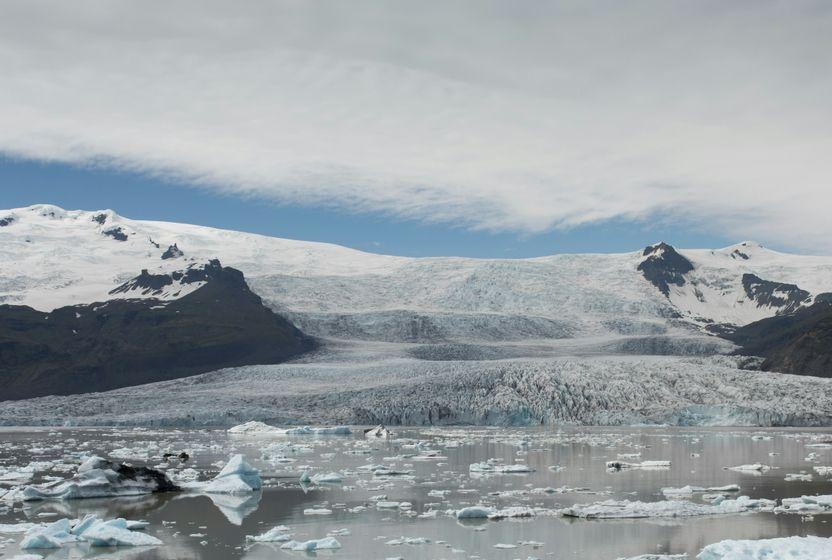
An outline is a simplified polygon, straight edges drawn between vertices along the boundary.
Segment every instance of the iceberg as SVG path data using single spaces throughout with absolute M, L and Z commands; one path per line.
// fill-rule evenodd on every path
M 364 436 L 368 438 L 372 438 L 376 437 L 383 438 L 388 438 L 392 436 L 392 432 L 382 425 L 379 425 L 375 427 L 370 429 L 364 430 Z
M 20 498 L 26 501 L 52 499 L 74 499 L 140 495 L 160 492 L 181 490 L 163 472 L 147 467 L 134 467 L 124 464 L 115 463 L 93 455 L 80 465 L 75 476 L 67 480 L 61 480 L 38 486 L 26 486 L 20 494 Z
M 461 509 L 455 512 L 455 517 L 458 519 L 485 519 L 494 514 L 495 510 L 494 508 L 483 506 L 470 506 Z
M 262 482 L 258 471 L 249 465 L 242 454 L 236 454 L 231 457 L 227 463 L 216 477 L 201 488 L 204 493 L 237 494 L 253 492 L 262 488 Z
M 275 434 L 280 435 L 284 431 L 259 421 L 250 421 L 239 425 L 232 427 L 227 430 L 228 434 L 257 435 L 262 435 Z
M 248 535 L 246 537 L 246 541 L 251 542 L 289 542 L 292 538 L 292 534 L 288 533 L 289 528 L 283 525 L 274 527 L 265 533 L 256 536 Z
M 161 540 L 141 532 L 135 532 L 136 529 L 143 529 L 148 524 L 141 522 L 132 522 L 121 518 L 104 521 L 93 515 L 89 515 L 72 525 L 70 519 L 62 519 L 46 525 L 33 528 L 28 531 L 19 546 L 22 550 L 59 548 L 68 543 L 83 541 L 94 547 L 135 546 L 154 546 L 163 544 Z

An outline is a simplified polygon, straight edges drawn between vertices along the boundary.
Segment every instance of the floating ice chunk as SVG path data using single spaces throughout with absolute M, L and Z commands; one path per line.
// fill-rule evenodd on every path
M 774 513 L 791 514 L 811 514 L 832 512 L 832 495 L 818 495 L 814 496 L 802 496 L 798 498 L 784 498 L 781 502 L 781 506 L 774 509 Z
M 20 555 L 16 555 L 9 558 L 8 560 L 43 560 L 43 556 L 35 554 L 22 554 Z
M 832 557 L 832 538 L 824 538 L 811 536 L 805 537 L 791 537 L 757 540 L 727 540 L 706 546 L 697 556 L 697 560 L 826 560 Z
M 335 472 L 331 472 L 329 473 L 320 473 L 315 475 L 310 478 L 311 482 L 317 484 L 327 483 L 332 484 L 343 483 L 343 475 Z
M 231 434 L 254 435 L 266 435 L 270 434 L 275 435 L 280 435 L 284 431 L 259 421 L 249 421 L 228 429 L 227 432 Z
M 46 525 L 34 527 L 27 532 L 20 544 L 21 550 L 60 548 L 65 543 L 78 541 L 78 537 L 71 532 L 70 519 L 62 519 Z
M 374 437 L 383 438 L 388 438 L 392 436 L 392 432 L 389 431 L 384 425 L 379 425 L 375 427 L 364 431 L 364 436 L 370 438 L 376 438 Z
M 309 552 L 319 550 L 336 549 L 340 549 L 341 545 L 339 541 L 332 537 L 326 537 L 322 539 L 305 541 L 306 542 L 291 541 L 287 542 L 281 546 L 281 548 L 293 551 L 305 551 Z
M 505 465 L 495 464 L 487 462 L 469 464 L 469 472 L 474 473 L 483 473 L 487 474 L 491 473 L 496 474 L 521 474 L 534 472 L 534 469 L 524 464 L 517 464 Z
M 832 476 L 832 467 L 828 466 L 816 466 L 812 468 L 814 469 L 814 471 L 820 476 Z
M 498 543 L 494 545 L 493 544 L 493 548 L 502 549 L 513 549 L 517 548 L 517 545 L 515 544 L 502 543 Z
M 377 509 L 398 509 L 402 502 L 390 501 L 377 501 L 376 504 Z
M 813 478 L 812 474 L 804 473 L 788 473 L 784 478 L 785 481 L 790 482 L 800 481 L 805 482 L 812 482 Z
M 249 465 L 242 454 L 237 454 L 232 456 L 217 476 L 203 487 L 202 490 L 207 493 L 218 493 L 237 494 L 251 492 L 258 490 L 262 488 L 262 483 L 258 471 Z
M 715 492 L 737 492 L 741 489 L 738 485 L 733 484 L 717 487 L 702 487 L 689 485 L 679 488 L 671 488 L 673 487 L 662 488 L 662 493 L 667 497 L 679 497 L 690 496 L 696 493 Z
M 747 464 L 731 467 L 725 467 L 726 470 L 731 470 L 741 472 L 754 472 L 759 473 L 771 470 L 771 467 L 760 463 L 756 463 L 752 464 Z
M 37 527 L 40 527 L 40 524 L 24 522 L 23 523 L 11 524 L 0 524 L 0 533 L 24 533 L 29 531 Z
M 740 513 L 757 510 L 762 511 L 773 511 L 776 505 L 776 501 L 764 499 L 753 499 L 746 496 L 741 496 L 734 500 L 721 499 L 717 504 L 697 504 L 692 502 L 676 500 L 654 502 L 624 501 L 610 500 L 588 504 L 579 504 L 560 510 L 561 515 L 569 517 L 605 519 L 623 518 L 684 517 Z
M 97 457 L 90 457 L 79 467 L 76 475 L 68 480 L 62 480 L 38 486 L 29 486 L 23 489 L 20 497 L 24 500 L 65 499 L 96 498 L 101 497 L 139 495 L 157 492 L 180 490 L 164 473 L 155 469 L 144 467 L 134 467 L 124 464 L 119 464 Z
M 79 537 L 88 542 L 94 547 L 129 546 L 154 546 L 163 544 L 161 540 L 141 532 L 136 532 L 129 529 L 129 523 L 124 519 L 120 518 L 115 520 L 103 521 L 98 520 L 83 530 Z
M 404 536 L 397 539 L 391 539 L 384 544 L 393 546 L 406 545 L 417 545 L 430 544 L 432 540 L 422 537 L 404 537 Z
M 326 508 L 308 508 L 303 511 L 304 515 L 330 515 L 334 512 L 330 509 Z
M 458 519 L 486 519 L 490 516 L 495 513 L 495 509 L 490 507 L 482 506 L 469 506 L 456 511 L 455 516 Z
M 252 542 L 289 542 L 292 538 L 292 534 L 288 533 L 289 528 L 283 525 L 275 527 L 264 533 L 256 536 L 248 535 L 246 536 L 246 540 Z

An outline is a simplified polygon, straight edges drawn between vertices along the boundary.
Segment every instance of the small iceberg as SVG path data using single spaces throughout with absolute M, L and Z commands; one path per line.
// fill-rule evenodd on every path
M 332 537 L 326 537 L 322 539 L 305 541 L 304 542 L 292 541 L 287 542 L 280 547 L 285 550 L 311 552 L 319 550 L 329 550 L 340 549 L 341 545 L 339 541 Z
M 364 430 L 364 436 L 368 438 L 388 438 L 392 436 L 392 432 L 389 431 L 386 427 L 382 425 L 375 426 L 377 427 Z
M 249 465 L 242 454 L 237 454 L 232 456 L 217 476 L 201 488 L 204 493 L 233 494 L 239 494 L 253 492 L 262 488 L 262 482 L 258 471 Z
M 85 542 L 94 547 L 146 546 L 155 546 L 163 544 L 161 540 L 136 530 L 145 528 L 147 524 L 140 522 L 132 522 L 121 518 L 104 521 L 93 515 L 89 515 L 73 525 L 69 519 L 62 519 L 46 525 L 33 528 L 28 531 L 19 545 L 22 550 L 52 549 L 59 548 L 68 543 L 79 542 Z
M 289 527 L 282 525 L 275 527 L 264 533 L 256 536 L 248 535 L 246 537 L 246 542 L 258 542 L 262 543 L 267 542 L 287 542 L 292 540 L 292 534 L 289 533 Z
M 95 456 L 89 458 L 80 465 L 75 476 L 67 480 L 61 480 L 42 485 L 25 487 L 19 495 L 25 501 L 56 499 L 62 500 L 122 496 L 132 496 L 160 492 L 181 490 L 162 471 L 146 467 L 133 467 L 129 465 L 117 463 Z

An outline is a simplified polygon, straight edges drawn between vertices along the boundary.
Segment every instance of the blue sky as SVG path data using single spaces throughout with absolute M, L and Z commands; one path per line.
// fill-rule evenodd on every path
M 615 221 L 534 235 L 511 233 L 492 233 L 398 218 L 380 213 L 356 213 L 309 206 L 278 204 L 263 198 L 216 194 L 207 189 L 155 179 L 145 174 L 107 169 L 8 159 L 1 159 L 0 164 L 0 208 L 20 207 L 40 203 L 50 203 L 69 209 L 112 209 L 129 218 L 183 222 L 295 239 L 329 242 L 369 251 L 408 256 L 532 257 L 564 252 L 615 252 L 635 250 L 658 240 L 664 240 L 681 247 L 716 247 L 728 245 L 736 241 L 705 234 L 683 225 Z

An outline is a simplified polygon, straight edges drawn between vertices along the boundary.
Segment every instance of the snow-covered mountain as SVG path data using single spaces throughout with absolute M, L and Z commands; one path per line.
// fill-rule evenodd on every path
M 531 259 L 412 258 L 377 255 L 328 244 L 288 240 L 184 224 L 131 220 L 110 211 L 68 211 L 51 205 L 39 205 L 0 212 L 0 303 L 26 305 L 45 312 L 62 306 L 124 298 L 149 297 L 165 300 L 178 298 L 201 286 L 197 281 L 181 285 L 177 280 L 155 289 L 123 286 L 145 269 L 148 276 L 180 276 L 190 265 L 214 259 L 242 271 L 253 290 L 273 309 L 286 315 L 307 333 L 324 337 L 411 342 L 478 340 L 497 341 L 690 333 L 708 325 L 723 324 L 738 326 L 811 304 L 815 295 L 832 290 L 832 258 L 783 254 L 748 241 L 722 249 L 678 250 L 664 243 L 626 254 L 557 255 Z
M 746 370 L 762 362 L 728 353 L 738 348 L 723 336 L 757 340 L 758 319 L 812 315 L 832 290 L 832 258 L 782 254 L 748 241 L 722 249 L 681 250 L 664 243 L 623 254 L 558 255 L 531 259 L 409 258 L 377 255 L 328 244 L 287 240 L 183 224 L 130 220 L 110 211 L 66 211 L 53 206 L 41 205 L 0 212 L 0 323 L 9 336 L 0 341 L 1 374 L 16 375 L 19 388 L 33 387 L 13 363 L 21 358 L 40 368 L 36 352 L 8 353 L 9 343 L 30 349 L 53 342 L 51 375 L 60 376 L 61 358 L 80 333 L 96 350 L 93 371 L 104 388 L 167 380 L 99 393 L 0 402 L 0 424 L 55 422 L 212 425 L 255 419 L 285 422 L 524 423 L 580 422 L 585 423 L 667 422 L 685 424 L 832 425 L 832 401 L 824 396 L 829 380 Z M 165 344 L 165 334 L 133 323 L 130 332 L 118 330 L 138 315 L 147 325 L 167 320 L 196 356 L 228 355 L 214 328 L 226 328 L 243 363 L 264 365 L 210 371 L 236 361 L 198 363 L 203 374 L 186 377 L 165 367 L 148 370 L 140 359 L 123 360 L 121 342 L 145 361 L 164 347 L 163 363 L 184 356 L 183 346 Z M 245 349 L 252 332 L 262 335 L 256 352 L 267 351 L 278 338 L 295 343 L 273 349 L 293 361 L 277 364 Z M 113 384 L 111 363 L 142 365 L 120 374 L 129 380 Z M 217 284 L 213 276 L 228 267 L 231 284 Z M 106 324 L 110 338 L 102 340 L 93 329 Z M 253 313 L 264 322 L 249 325 Z

